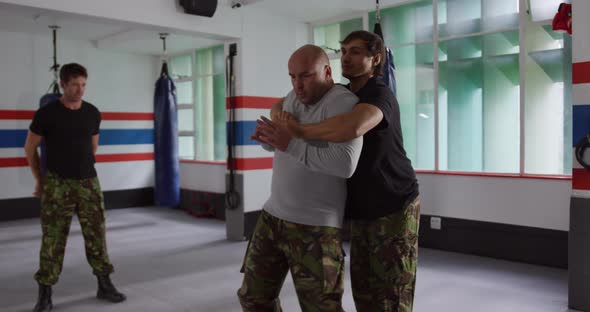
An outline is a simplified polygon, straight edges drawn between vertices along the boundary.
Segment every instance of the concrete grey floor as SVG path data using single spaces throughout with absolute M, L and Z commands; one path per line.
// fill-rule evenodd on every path
M 221 312 L 240 311 L 236 293 L 242 278 L 239 270 L 247 242 L 230 242 L 225 239 L 225 224 L 221 221 L 206 219 L 196 219 L 180 211 L 157 208 L 132 208 L 107 211 L 107 235 L 109 252 L 116 271 L 112 278 L 118 287 L 129 299 L 117 305 L 95 300 L 96 282 L 85 259 L 82 236 L 77 220 L 73 221 L 61 278 L 53 290 L 54 311 L 152 312 Z M 415 307 L 414 312 L 468 312 L 559 312 L 574 311 L 567 309 L 567 271 L 426 249 L 420 251 Z M 37 286 L 32 277 L 37 268 L 41 229 L 37 219 L 0 223 L 0 312 L 31 311 L 37 295 Z M 289 277 L 281 294 L 281 299 L 285 312 L 300 311 L 292 282 Z M 343 303 L 346 311 L 355 311 L 347 277 Z

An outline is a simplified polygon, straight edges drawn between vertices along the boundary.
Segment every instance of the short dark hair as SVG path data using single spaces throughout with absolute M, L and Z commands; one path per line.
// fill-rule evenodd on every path
M 82 77 L 87 78 L 88 76 L 86 68 L 85 69 L 82 65 L 75 63 L 68 63 L 70 64 L 66 64 L 61 67 L 59 77 L 60 75 L 60 80 L 65 83 L 69 82 L 70 79 L 73 79 L 78 77 Z
M 382 74 L 383 65 L 385 58 L 385 50 L 383 40 L 376 34 L 368 31 L 360 30 L 358 31 L 354 31 L 348 34 L 339 44 L 347 44 L 353 40 L 360 39 L 365 43 L 365 46 L 368 51 L 370 56 L 375 56 L 380 53 L 381 59 L 379 63 L 375 67 L 373 73 L 376 76 L 381 76 Z

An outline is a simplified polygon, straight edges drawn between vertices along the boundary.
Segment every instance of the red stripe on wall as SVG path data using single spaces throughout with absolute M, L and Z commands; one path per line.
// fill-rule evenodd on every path
M 28 166 L 28 161 L 23 157 L 19 158 L 0 158 L 0 168 L 13 167 L 19 167 Z
M 154 153 L 135 153 L 131 154 L 102 154 L 96 155 L 96 162 L 116 162 L 131 161 L 135 161 L 154 160 Z
M 96 161 L 101 163 L 106 162 L 116 162 L 133 161 L 137 161 L 154 160 L 154 153 L 134 153 L 132 154 L 102 154 L 96 155 Z M 28 166 L 28 161 L 23 156 L 18 158 L 0 158 L 0 168 L 13 167 L 21 167 Z
M 575 190 L 590 190 L 590 171 L 580 168 L 574 168 L 572 174 L 572 188 Z
M 154 120 L 154 113 L 124 112 L 101 112 L 102 120 Z M 31 110 L 0 110 L 0 120 L 30 120 L 33 118 L 35 111 Z
M 245 96 L 236 96 L 234 98 L 236 102 L 236 109 L 244 108 L 259 109 L 270 109 L 274 103 L 276 103 L 281 98 L 269 97 Z M 226 109 L 230 109 L 230 96 L 226 100 Z
M 193 164 L 215 165 L 221 165 L 226 166 L 228 162 L 224 161 L 206 161 L 198 160 L 184 159 L 180 159 L 179 161 L 180 163 Z
M 119 112 L 104 112 L 102 113 L 101 113 L 103 121 L 104 120 L 154 120 L 154 114 L 152 113 L 141 113 Z
M 238 158 L 234 159 L 234 164 L 235 170 L 253 170 L 268 169 L 272 169 L 273 165 L 273 160 L 272 156 L 267 158 Z
M 425 170 L 415 169 L 416 174 L 426 174 L 448 176 L 462 176 L 473 177 L 496 178 L 526 179 L 555 180 L 572 180 L 572 177 L 569 175 L 548 175 L 526 174 L 495 173 L 475 172 L 444 171 Z
M 30 120 L 32 119 L 34 115 L 34 111 L 20 110 L 0 110 L 0 120 Z
M 578 62 L 580 63 L 575 63 L 573 64 L 572 73 L 572 82 L 573 84 L 577 84 L 590 83 L 590 62 Z

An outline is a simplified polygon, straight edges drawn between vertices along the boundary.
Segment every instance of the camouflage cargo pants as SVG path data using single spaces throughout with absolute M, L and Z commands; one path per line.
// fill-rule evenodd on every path
M 420 200 L 417 198 L 401 211 L 375 220 L 354 220 L 351 224 L 351 276 L 353 295 L 357 312 L 408 312 L 412 311 L 415 286 L 418 249 L 418 238 L 420 207 Z
M 85 244 L 86 257 L 95 275 L 103 275 L 113 273 L 113 268 L 108 257 L 105 234 L 105 221 L 103 197 L 99 183 L 98 178 L 94 178 L 78 180 L 70 179 L 63 179 L 48 171 L 46 176 L 41 203 L 41 224 L 43 233 L 40 254 L 40 267 L 34 278 L 40 283 L 46 285 L 52 285 L 57 282 L 62 269 L 66 244 L 73 215 L 77 214 L 80 223 Z
M 278 297 L 283 283 L 290 269 L 302 311 L 326 311 L 335 312 L 342 311 L 341 302 L 343 291 L 344 263 L 344 256 L 341 239 L 341 229 L 331 227 L 302 225 L 284 221 L 274 217 L 262 210 L 247 250 L 242 269 L 244 276 L 242 287 L 237 291 L 243 311 L 260 312 L 275 312 L 282 311 Z

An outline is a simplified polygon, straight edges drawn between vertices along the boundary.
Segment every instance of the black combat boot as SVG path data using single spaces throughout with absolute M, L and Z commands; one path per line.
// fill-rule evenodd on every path
M 116 303 L 126 300 L 126 296 L 118 291 L 114 286 L 111 281 L 109 275 L 97 275 L 98 285 L 97 298 L 100 299 L 105 300 Z
M 52 297 L 52 291 L 51 286 L 43 285 L 44 284 L 39 284 L 39 288 L 38 299 L 33 311 L 34 312 L 44 312 L 51 311 L 53 307 L 52 302 L 51 295 Z

